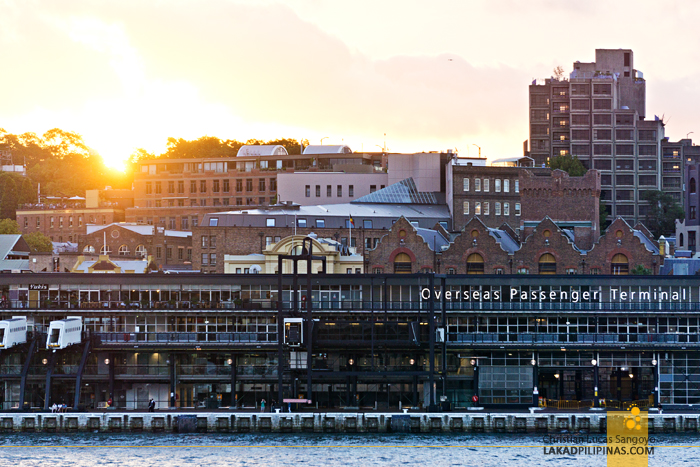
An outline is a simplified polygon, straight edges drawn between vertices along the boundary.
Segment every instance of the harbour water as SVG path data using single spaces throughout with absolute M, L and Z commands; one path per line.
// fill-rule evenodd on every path
M 25 466 L 48 465 L 53 467 L 107 465 L 132 467 L 141 466 L 247 466 L 301 465 L 305 467 L 345 465 L 380 466 L 393 466 L 402 465 L 428 467 L 445 466 L 568 466 L 572 465 L 607 466 L 605 455 L 548 455 L 543 453 L 543 435 L 469 434 L 360 434 L 356 435 L 340 434 L 192 434 L 76 433 L 70 434 L 14 433 L 0 436 L 0 466 Z M 649 457 L 649 466 L 674 465 L 697 465 L 700 454 L 700 438 L 695 434 L 655 434 L 654 454 Z

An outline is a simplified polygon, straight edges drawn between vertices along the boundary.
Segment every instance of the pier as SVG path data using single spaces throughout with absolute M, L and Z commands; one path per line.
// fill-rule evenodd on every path
M 192 433 L 433 433 L 593 433 L 606 433 L 607 417 L 605 413 L 469 413 L 325 413 L 313 412 L 293 413 L 209 412 L 189 413 L 167 412 L 160 413 L 118 412 L 108 412 L 66 413 L 0 413 L 0 432 L 35 432 L 40 433 L 101 432 L 106 433 L 137 432 Z M 649 433 L 698 432 L 700 413 L 674 413 L 670 414 L 648 414 Z

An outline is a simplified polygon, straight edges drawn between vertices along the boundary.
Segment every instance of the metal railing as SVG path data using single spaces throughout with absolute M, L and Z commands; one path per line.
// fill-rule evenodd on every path
M 102 344 L 143 343 L 192 343 L 196 344 L 219 343 L 277 343 L 277 332 L 233 332 L 229 333 L 207 332 L 119 332 L 98 332 L 91 334 Z

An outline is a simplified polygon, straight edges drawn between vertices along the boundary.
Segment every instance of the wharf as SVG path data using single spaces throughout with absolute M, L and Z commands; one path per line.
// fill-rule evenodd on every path
M 0 414 L 0 432 L 146 432 L 185 433 L 205 432 L 214 433 L 391 433 L 606 433 L 608 414 L 604 412 L 536 412 L 532 413 L 494 412 L 447 413 L 337 412 L 260 413 L 248 412 L 125 412 L 108 411 L 102 412 L 34 413 L 18 412 Z M 648 418 L 649 433 L 689 432 L 698 433 L 700 426 L 700 414 L 696 413 L 649 413 Z

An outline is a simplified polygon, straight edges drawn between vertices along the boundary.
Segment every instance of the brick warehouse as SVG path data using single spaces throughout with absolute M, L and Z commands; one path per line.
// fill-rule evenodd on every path
M 560 227 L 548 217 L 542 220 L 521 243 L 513 235 L 514 231 L 505 225 L 500 229 L 489 228 L 475 216 L 450 243 L 434 251 L 414 227 L 403 218 L 396 222 L 389 233 L 381 238 L 376 248 L 368 252 L 368 260 L 373 272 L 396 273 L 430 272 L 433 267 L 437 273 L 459 274 L 628 274 L 638 265 L 655 272 L 664 259 L 657 244 L 642 225 L 632 229 L 622 218 L 616 219 L 590 250 L 579 249 L 574 245 L 572 231 Z M 408 259 L 412 262 L 410 267 L 402 263 Z

